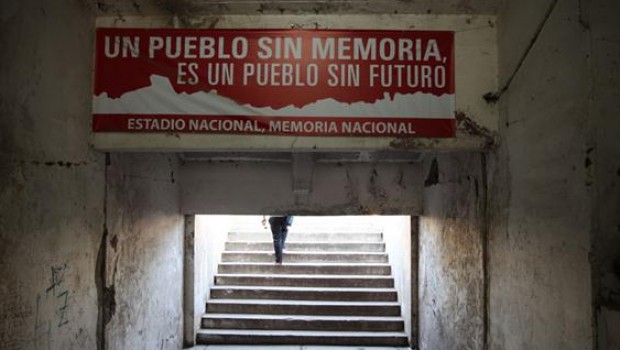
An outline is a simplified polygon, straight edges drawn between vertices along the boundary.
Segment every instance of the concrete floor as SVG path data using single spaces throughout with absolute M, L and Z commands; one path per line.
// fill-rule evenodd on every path
M 187 350 L 254 350 L 258 349 L 283 350 L 410 350 L 410 348 L 396 347 L 372 347 L 350 346 L 305 346 L 293 345 L 275 346 L 271 345 L 263 346 L 259 345 L 253 346 L 249 345 L 209 345 L 207 346 L 197 346 Z

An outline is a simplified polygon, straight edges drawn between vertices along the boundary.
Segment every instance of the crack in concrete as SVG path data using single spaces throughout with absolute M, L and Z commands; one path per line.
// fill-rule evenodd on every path
M 102 237 L 96 259 L 95 270 L 95 282 L 97 293 L 97 304 L 98 310 L 96 332 L 96 340 L 97 350 L 106 350 L 105 328 L 111 318 L 110 308 L 106 305 L 113 305 L 113 311 L 116 307 L 114 299 L 115 295 L 114 285 L 111 289 L 106 287 L 106 269 L 107 251 L 108 235 L 109 235 L 107 223 L 108 211 L 107 205 L 108 201 L 108 177 L 110 162 L 110 154 L 106 152 L 105 157 L 104 182 L 104 192 L 102 216 L 103 218 Z
M 490 224 L 489 220 L 489 203 L 488 196 L 489 184 L 488 173 L 487 156 L 484 152 L 480 154 L 481 176 L 481 213 L 480 211 L 481 219 L 482 262 L 483 286 L 483 328 L 483 350 L 488 350 L 490 346 L 490 337 L 489 326 L 491 317 L 490 312 L 490 279 L 489 262 L 490 258 L 489 251 Z M 479 185 L 476 179 L 476 187 Z
M 426 180 L 424 182 L 424 187 L 429 187 L 435 185 L 439 183 L 439 175 L 438 162 L 436 158 L 435 157 L 432 161 Z
M 482 96 L 487 103 L 492 104 L 498 102 L 501 97 L 509 88 L 513 80 L 517 74 L 520 70 L 529 54 L 537 41 L 540 35 L 557 4 L 559 0 L 554 0 L 552 4 L 549 7 L 543 19 L 537 28 L 533 36 L 523 54 L 520 58 L 514 70 L 504 85 L 501 89 L 495 92 L 489 92 Z
M 95 281 L 97 291 L 98 311 L 96 334 L 96 338 L 97 350 L 106 350 L 105 341 L 105 324 L 104 317 L 105 309 L 104 311 L 105 295 L 105 260 L 108 231 L 105 223 L 106 211 L 106 207 L 104 203 L 104 223 L 103 232 L 96 260 Z
M 85 161 L 79 162 L 75 162 L 65 161 L 59 160 L 61 161 L 50 161 L 42 162 L 34 161 L 31 163 L 35 165 L 56 166 L 70 168 L 74 166 L 83 166 L 89 164 Z
M 11 157 L 10 162 L 14 164 L 18 164 L 22 166 L 29 165 L 39 166 L 56 167 L 60 167 L 69 168 L 74 167 L 87 166 L 91 164 L 87 161 L 82 161 L 74 162 L 76 161 L 56 160 L 43 161 L 35 160 L 28 160 L 12 158 Z

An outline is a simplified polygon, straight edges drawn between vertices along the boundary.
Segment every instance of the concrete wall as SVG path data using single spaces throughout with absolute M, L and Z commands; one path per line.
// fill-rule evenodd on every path
M 444 154 L 428 157 L 426 167 L 427 178 L 424 187 L 424 214 L 420 217 L 419 240 L 419 309 L 420 318 L 419 345 L 420 350 L 434 350 L 484 349 L 485 315 L 483 255 L 484 229 L 484 209 L 486 194 L 482 155 L 477 153 L 465 153 L 461 154 Z
M 411 248 L 412 240 L 415 236 L 412 237 L 411 220 L 411 216 L 381 216 L 370 218 L 375 220 L 383 233 L 386 244 L 386 251 L 389 255 L 389 261 L 392 266 L 393 270 L 392 274 L 395 281 L 395 287 L 398 291 L 399 295 L 399 300 L 402 306 L 402 314 L 405 319 L 405 329 L 411 342 L 413 339 L 412 328 L 418 321 L 411 315 L 416 304 L 412 299 L 412 281 L 417 281 L 418 277 L 414 275 L 418 270 L 412 271 L 412 253 Z
M 217 271 L 217 265 L 221 260 L 221 255 L 224 250 L 226 241 L 228 237 L 228 233 L 235 222 L 236 217 L 228 215 L 196 215 L 196 245 L 195 280 L 197 284 L 196 288 L 198 292 L 195 302 L 197 312 L 196 327 L 200 318 L 204 312 L 206 302 L 210 294 L 210 289 L 214 284 L 214 278 Z
M 0 348 L 5 349 L 178 349 L 180 345 L 180 307 L 181 273 L 179 256 L 182 247 L 176 183 L 172 185 L 171 174 L 176 166 L 175 158 L 159 155 L 113 155 L 106 166 L 106 155 L 92 150 L 89 145 L 92 59 L 95 15 L 94 3 L 79 1 L 52 3 L 37 1 L 3 1 L 0 5 L 0 117 L 0 263 Z
M 507 1 L 505 10 L 499 19 L 500 85 L 504 87 L 500 99 L 500 130 L 501 146 L 491 157 L 491 221 L 489 247 L 489 270 L 490 350 L 531 349 L 594 349 L 590 260 L 596 256 L 591 255 L 591 227 L 593 212 L 591 197 L 593 178 L 589 174 L 592 163 L 591 153 L 598 137 L 592 139 L 590 125 L 600 116 L 589 114 L 591 91 L 590 58 L 592 54 L 584 2 L 575 0 L 556 1 Z
M 7 350 L 54 349 L 95 349 L 97 345 L 96 327 L 98 311 L 95 272 L 97 252 L 103 229 L 104 185 L 104 156 L 90 150 L 88 143 L 90 104 L 90 82 L 94 27 L 94 10 L 84 2 L 1 1 L 0 6 L 0 92 L 0 276 L 0 348 Z
M 412 29 L 449 29 L 456 30 L 458 138 L 451 141 L 377 139 L 249 138 L 242 142 L 229 136 L 208 138 L 209 148 L 247 148 L 254 142 L 264 148 L 373 148 L 484 149 L 497 130 L 502 144 L 490 155 L 489 320 L 489 349 L 618 349 L 620 276 L 618 271 L 619 151 L 617 145 L 619 76 L 618 3 L 607 0 L 508 0 L 499 21 L 499 89 L 497 82 L 495 17 L 466 15 L 331 14 L 329 8 L 305 15 L 176 15 L 172 8 L 162 17 L 126 17 L 126 12 L 110 10 L 116 17 L 101 19 L 99 25 L 142 26 L 263 27 Z M 105 156 L 89 147 L 92 60 L 95 12 L 107 8 L 106 2 L 73 1 L 54 4 L 28 0 L 0 2 L 0 233 L 0 344 L 7 349 L 37 349 L 154 348 L 172 349 L 180 347 L 182 222 L 177 195 L 179 171 L 175 158 L 164 155 L 112 155 L 107 166 Z M 186 177 L 202 188 L 194 194 L 183 190 L 183 212 L 273 212 L 290 207 L 301 212 L 346 214 L 422 212 L 420 166 L 403 164 L 330 166 L 316 165 L 310 197 L 292 196 L 291 164 L 262 165 L 233 163 L 191 165 L 202 170 Z M 422 294 L 422 343 L 439 349 L 480 345 L 480 253 L 474 243 L 480 201 L 475 193 L 479 165 L 474 155 L 438 155 L 438 180 L 426 188 L 421 257 Z M 167 135 L 146 140 L 140 147 L 154 147 L 152 142 L 164 140 L 162 147 L 195 148 L 197 134 L 178 139 Z M 500 90 L 499 104 L 485 104 L 482 94 Z M 120 136 L 110 144 L 126 145 Z M 455 223 L 470 217 L 467 227 Z M 441 329 L 444 338 L 430 332 Z M 467 268 L 454 270 L 460 263 Z
M 100 4 L 98 14 L 107 15 L 120 13 L 126 16 L 146 16 L 161 15 L 163 11 L 174 12 L 183 17 L 193 15 L 197 13 L 222 14 L 310 14 L 317 14 L 328 13 L 341 15 L 362 13 L 371 14 L 397 13 L 404 14 L 480 14 L 495 14 L 501 6 L 501 2 L 485 0 L 435 0 L 431 2 L 387 2 L 383 0 L 370 0 L 362 2 L 355 0 L 344 0 L 336 2 L 306 1 L 302 2 L 291 0 L 255 2 L 242 1 L 225 3 L 199 0 L 186 0 L 180 3 L 175 1 L 147 0 L 108 0 Z
M 620 1 L 586 1 L 584 10 L 587 17 L 586 22 L 589 32 L 591 81 L 589 107 L 589 114 L 591 145 L 592 150 L 589 154 L 590 164 L 588 175 L 593 180 L 591 191 L 593 206 L 592 250 L 595 257 L 592 262 L 593 283 L 597 326 L 596 330 L 598 349 L 602 350 L 613 349 L 620 349 L 620 291 L 620 147 L 618 142 L 620 133 L 620 105 L 618 101 L 620 94 L 620 23 L 614 14 L 620 12 Z
M 248 3 L 245 15 L 227 14 L 228 3 L 224 5 L 220 14 L 199 10 L 206 4 L 179 3 L 175 6 L 157 8 L 149 7 L 148 15 L 136 14 L 134 7 L 136 3 L 120 0 L 114 5 L 105 5 L 106 9 L 97 20 L 97 26 L 103 27 L 186 28 L 274 28 L 335 29 L 450 30 L 455 31 L 455 72 L 456 106 L 458 125 L 458 139 L 402 139 L 371 137 L 312 137 L 209 135 L 185 134 L 181 135 L 153 134 L 130 135 L 108 133 L 94 135 L 94 142 L 99 149 L 146 149 L 191 150 L 212 149 L 216 150 L 247 149 L 289 150 L 376 149 L 484 149 L 492 141 L 497 128 L 497 106 L 486 104 L 481 96 L 497 89 L 497 52 L 495 15 L 472 15 L 402 14 L 402 4 L 396 1 L 380 3 L 382 15 L 369 10 L 366 4 L 358 1 L 345 5 L 350 11 L 342 14 L 334 14 L 338 8 L 322 2 L 305 13 L 267 10 L 256 13 Z M 407 4 L 413 8 L 417 4 Z
M 175 178 L 177 163 L 175 155 L 143 154 L 126 154 L 111 156 L 108 169 L 106 273 L 105 283 L 109 298 L 103 301 L 104 308 L 109 310 L 109 320 L 105 326 L 106 338 L 106 349 L 180 349 L 182 341 L 183 295 L 183 216 L 179 214 L 178 183 Z
M 420 184 L 422 180 L 418 164 L 397 163 L 384 163 L 316 164 L 309 178 L 309 195 L 299 195 L 293 192 L 293 172 L 291 163 L 269 163 L 235 162 L 216 163 L 206 162 L 185 163 L 181 168 L 181 208 L 184 213 L 237 214 L 276 214 L 284 212 L 291 212 L 295 214 L 324 214 L 328 215 L 349 214 L 407 214 L 414 215 L 420 212 L 421 204 Z

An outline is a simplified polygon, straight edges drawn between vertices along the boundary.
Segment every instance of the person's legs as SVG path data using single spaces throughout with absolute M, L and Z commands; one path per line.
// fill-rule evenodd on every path
M 283 235 L 283 231 L 282 229 L 283 225 L 282 221 L 275 217 L 270 217 L 269 221 L 272 233 L 273 242 L 275 255 L 276 263 L 281 263 L 282 261 L 283 239 L 282 240 Z
M 282 225 L 281 244 L 282 250 L 286 249 L 286 241 L 288 232 L 288 228 L 285 223 Z

